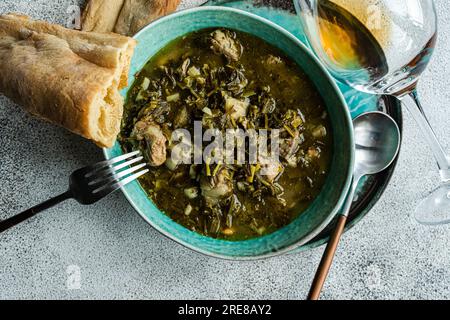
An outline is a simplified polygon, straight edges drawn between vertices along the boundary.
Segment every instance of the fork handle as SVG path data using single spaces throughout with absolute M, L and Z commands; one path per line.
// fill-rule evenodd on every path
M 41 212 L 54 206 L 64 201 L 73 197 L 71 191 L 67 191 L 67 192 L 46 201 L 23 212 L 16 215 L 0 222 L 0 233 L 1 233 L 12 227 L 17 225 Z

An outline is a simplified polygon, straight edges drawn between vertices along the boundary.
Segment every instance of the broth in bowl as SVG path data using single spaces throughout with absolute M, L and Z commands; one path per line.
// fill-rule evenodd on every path
M 125 151 L 142 150 L 151 170 L 139 182 L 158 208 L 178 223 L 193 231 L 209 237 L 231 240 L 244 240 L 269 234 L 289 224 L 311 204 L 321 191 L 328 173 L 332 150 L 331 125 L 321 96 L 311 81 L 297 64 L 274 47 L 259 38 L 246 33 L 221 28 L 200 30 L 174 40 L 151 59 L 138 75 L 129 93 L 125 108 L 121 134 L 119 140 Z M 258 148 L 255 156 L 251 153 L 252 137 L 248 132 L 266 133 L 268 149 L 262 151 Z M 202 129 L 202 139 L 207 131 L 222 135 L 223 141 L 215 136 L 201 141 L 201 162 L 196 159 L 195 139 L 198 135 L 198 129 Z M 248 134 L 243 138 L 232 136 L 236 145 L 230 156 L 228 146 L 228 132 L 240 132 Z M 243 150 L 244 157 L 239 158 L 239 150 Z M 279 148 L 273 148 L 275 139 Z

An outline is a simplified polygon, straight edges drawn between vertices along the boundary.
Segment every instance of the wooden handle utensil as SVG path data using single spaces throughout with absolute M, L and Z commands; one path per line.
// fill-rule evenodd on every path
M 338 245 L 342 234 L 344 230 L 347 219 L 347 217 L 340 215 L 336 228 L 333 233 L 323 255 L 311 287 L 310 291 L 308 295 L 308 300 L 318 300 L 322 289 L 325 282 L 331 266 Z

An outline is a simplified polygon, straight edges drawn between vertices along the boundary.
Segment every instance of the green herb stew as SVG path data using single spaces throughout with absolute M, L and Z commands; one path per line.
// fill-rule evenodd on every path
M 269 234 L 288 224 L 306 209 L 318 195 L 326 179 L 332 150 L 331 127 L 322 99 L 311 81 L 296 64 L 277 49 L 257 37 L 241 32 L 225 29 L 204 29 L 187 35 L 173 41 L 152 58 L 138 75 L 128 97 L 119 141 L 125 151 L 142 150 L 151 171 L 139 180 L 141 184 L 158 208 L 178 223 L 191 230 L 210 237 L 232 240 L 243 240 Z M 207 158 L 199 164 L 180 162 L 173 154 L 181 140 L 174 139 L 174 130 L 183 129 L 195 137 L 195 123 L 199 123 L 202 130 L 213 129 L 223 134 L 230 129 L 278 131 L 279 135 L 279 157 L 273 158 L 259 151 L 255 161 L 250 161 L 249 151 L 245 149 L 245 162 L 234 161 L 230 162 Z M 193 153 L 189 152 L 188 158 L 194 158 Z M 243 144 L 249 145 L 248 138 Z M 203 148 L 208 144 L 202 141 Z

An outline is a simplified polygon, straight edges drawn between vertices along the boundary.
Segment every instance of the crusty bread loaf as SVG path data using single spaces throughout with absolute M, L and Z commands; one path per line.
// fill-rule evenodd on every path
M 123 35 L 132 36 L 136 34 L 139 30 L 152 21 L 158 18 L 174 11 L 180 3 L 180 0 L 89 0 L 83 13 L 82 22 L 82 31 L 109 32 L 115 32 Z
M 119 93 L 120 89 L 126 87 L 130 62 L 136 42 L 130 38 L 111 33 L 107 34 L 86 32 L 71 30 L 41 21 L 34 21 L 23 15 L 0 15 L 0 92 L 22 106 L 28 111 L 36 116 L 66 128 L 71 131 L 93 141 L 101 147 L 112 147 L 119 131 L 123 109 L 123 99 Z

